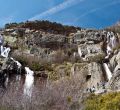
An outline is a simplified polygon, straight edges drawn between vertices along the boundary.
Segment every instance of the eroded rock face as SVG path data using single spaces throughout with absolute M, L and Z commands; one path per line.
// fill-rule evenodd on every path
M 93 43 L 98 43 L 102 41 L 104 36 L 106 35 L 101 31 L 91 31 L 83 30 L 85 31 L 80 31 L 75 34 L 74 37 L 74 42 L 80 44 L 88 43 L 89 44 L 90 43 L 95 44 Z
M 47 32 L 31 30 L 27 28 L 22 39 L 19 39 L 21 43 L 23 39 L 22 47 L 26 49 L 24 51 L 19 49 L 16 55 L 21 54 L 19 55 L 24 55 L 31 59 L 35 59 L 39 60 L 38 62 L 60 63 L 64 63 L 65 61 L 69 62 L 73 61 L 73 65 L 69 69 L 65 66 L 60 66 L 60 65 L 55 69 L 55 73 L 59 74 L 58 76 L 62 78 L 66 76 L 67 72 L 70 73 L 69 75 L 72 76 L 71 74 L 82 73 L 83 72 L 86 77 L 87 81 L 85 82 L 89 82 L 88 85 L 90 88 L 94 85 L 96 89 L 97 83 L 104 82 L 105 80 L 104 75 L 105 71 L 101 70 L 104 68 L 102 68 L 103 62 L 105 62 L 107 66 L 111 71 L 113 75 L 117 73 L 120 67 L 120 54 L 118 50 L 114 52 L 114 48 L 119 44 L 119 40 L 118 35 L 112 32 L 108 32 L 103 30 L 80 30 L 76 33 L 73 33 L 68 36 L 59 34 L 55 34 Z M 82 68 L 81 69 L 79 64 L 83 64 L 81 63 L 88 63 Z M 107 58 L 104 57 L 106 56 Z M 73 59 L 71 60 L 68 59 Z M 106 62 L 107 59 L 107 64 Z M 65 69 L 67 68 L 68 70 Z
M 95 87 L 96 91 L 98 89 L 97 86 L 97 84 L 100 84 L 101 82 L 105 82 L 105 74 L 103 72 L 101 65 L 95 62 L 91 62 L 93 63 L 88 64 L 88 73 L 86 77 L 87 83 L 87 87 L 90 88 Z
M 120 88 L 120 79 L 119 81 L 120 77 L 120 52 L 118 52 L 118 54 L 113 56 L 110 61 L 111 68 L 113 72 L 113 76 L 110 82 L 110 88 L 115 90 L 119 90 Z

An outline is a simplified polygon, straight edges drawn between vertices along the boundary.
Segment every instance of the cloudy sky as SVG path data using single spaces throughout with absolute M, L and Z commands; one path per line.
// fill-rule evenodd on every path
M 120 20 L 120 0 L 0 0 L 0 26 L 4 26 L 5 23 L 14 22 L 20 22 L 28 20 L 48 20 L 58 22 L 67 25 L 71 25 L 83 27 L 94 28 L 103 28 L 112 25 L 118 21 Z

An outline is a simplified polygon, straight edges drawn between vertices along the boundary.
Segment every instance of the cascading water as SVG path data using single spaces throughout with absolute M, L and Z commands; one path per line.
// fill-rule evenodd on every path
M 17 67 L 17 72 L 21 73 L 21 67 L 22 67 L 21 63 L 15 60 L 13 59 L 15 58 L 11 58 L 11 60 L 12 60 L 16 63 L 18 68 Z
M 8 48 L 1 46 L 1 56 L 5 57 L 6 59 L 8 57 L 10 50 L 9 46 Z
M 108 80 L 110 80 L 112 78 L 112 74 L 107 64 L 105 63 L 103 64 L 105 71 L 106 71 Z
M 81 58 L 82 54 L 80 46 L 78 46 L 78 53 Z
M 116 38 L 113 32 L 108 32 L 107 35 L 107 43 L 106 41 L 107 45 L 107 51 L 106 49 L 107 56 L 104 58 L 107 59 L 110 57 L 112 50 L 117 44 Z M 112 77 L 112 73 L 107 64 L 108 63 L 104 63 L 103 66 L 106 72 L 106 74 L 109 81 Z
M 26 73 L 27 73 L 26 76 L 24 87 L 24 95 L 29 96 L 27 97 L 31 97 L 32 93 L 32 91 L 34 80 L 34 75 L 33 77 L 34 73 L 33 71 L 28 68 L 30 67 L 25 67 Z

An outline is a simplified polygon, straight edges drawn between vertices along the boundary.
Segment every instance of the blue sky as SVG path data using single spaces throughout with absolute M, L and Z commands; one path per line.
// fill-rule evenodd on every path
M 83 27 L 92 28 L 103 28 L 114 24 L 118 21 L 120 20 L 120 0 L 0 0 L 0 26 L 4 26 L 5 23 L 16 22 L 20 22 L 28 20 L 48 20 L 58 22 L 67 25 L 71 25 Z

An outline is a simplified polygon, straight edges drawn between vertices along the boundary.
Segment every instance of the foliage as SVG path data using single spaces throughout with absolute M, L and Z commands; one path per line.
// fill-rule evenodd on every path
M 76 31 L 77 29 L 81 29 L 82 28 L 71 26 L 66 26 L 59 23 L 47 21 L 48 20 L 44 21 L 45 20 L 41 21 L 36 21 L 38 20 L 34 21 L 28 21 L 24 23 L 20 23 L 16 24 L 18 23 L 14 23 L 6 24 L 5 27 L 6 29 L 11 28 L 17 28 L 15 27 L 23 28 L 27 28 L 37 30 L 42 30 L 53 33 L 57 34 L 61 34 L 68 35 L 71 33 L 77 32 Z
M 97 95 L 99 96 L 93 95 L 92 95 L 87 99 L 85 103 L 86 107 L 85 110 L 120 110 L 120 93 L 116 93 L 118 92 L 114 93 L 109 93 L 102 95 Z
M 72 102 L 72 97 L 71 96 L 67 96 L 67 102 L 70 103 Z
M 50 64 L 41 64 L 38 62 L 34 62 L 30 65 L 29 65 L 32 70 L 37 71 L 45 71 L 45 70 L 49 71 L 53 71 L 53 69 Z
M 111 31 L 116 33 L 120 33 L 120 25 L 116 25 L 112 26 L 106 29 L 107 31 Z

